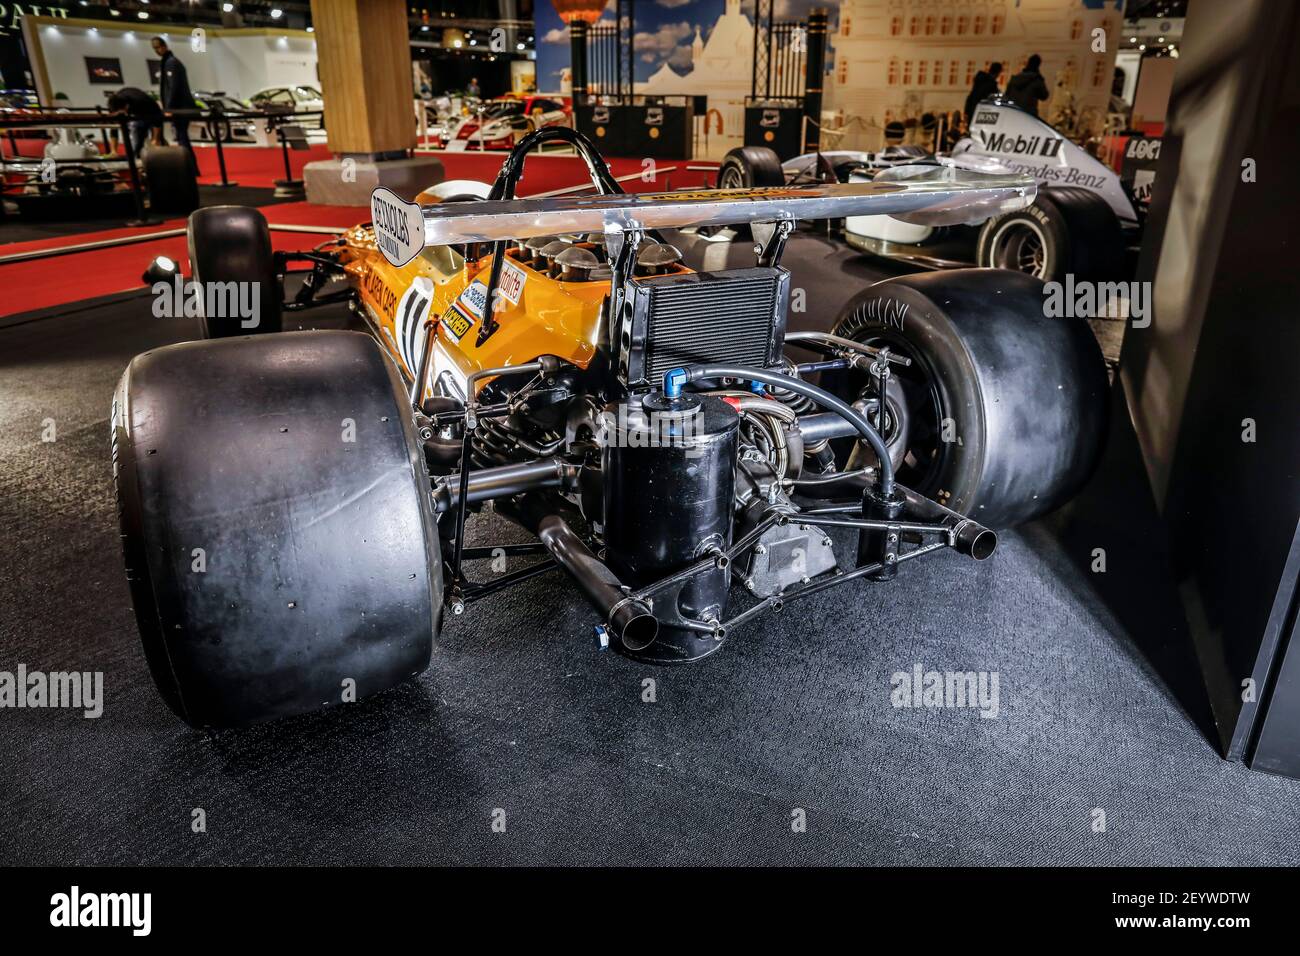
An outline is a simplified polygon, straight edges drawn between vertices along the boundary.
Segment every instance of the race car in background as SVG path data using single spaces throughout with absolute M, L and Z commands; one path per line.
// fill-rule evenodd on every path
M 304 85 L 297 85 L 289 87 L 271 87 L 260 90 L 249 97 L 249 101 L 254 108 L 270 112 L 281 112 L 311 114 L 302 117 L 299 125 L 310 128 L 323 128 L 323 94 L 316 88 Z
M 815 183 L 849 182 L 852 174 L 876 171 L 898 165 L 924 161 L 931 156 L 923 147 L 912 145 L 890 145 L 877 152 L 846 150 L 824 151 L 807 153 L 782 163 L 773 151 L 764 147 L 739 147 L 730 151 L 719 168 L 717 183 L 718 188 L 749 188 L 778 185 L 803 185 Z
M 719 171 L 719 182 L 734 180 L 750 185 L 774 186 L 802 182 L 805 177 L 822 181 L 863 182 L 881 178 L 905 181 L 938 164 L 983 173 L 1018 172 L 1032 176 L 1040 186 L 1034 204 L 972 225 L 938 226 L 907 223 L 890 216 L 853 216 L 844 220 L 844 239 L 852 248 L 930 268 L 976 266 L 1014 269 L 1051 282 L 1071 273 L 1080 278 L 1117 278 L 1130 271 L 1134 244 L 1140 235 L 1141 215 L 1132 190 L 1139 185 L 1149 194 L 1152 170 L 1144 170 L 1142 183 L 1128 182 L 1042 120 L 995 96 L 979 104 L 972 119 L 970 136 L 959 142 L 949 156 L 933 156 L 916 147 L 888 147 L 877 154 L 841 152 L 811 153 L 781 164 L 772 150 L 749 146 L 730 152 Z
M 21 118 L 38 113 L 40 109 L 40 102 L 35 91 L 28 89 L 2 89 L 0 93 L 0 119 Z M 22 139 L 33 138 L 40 139 L 47 138 L 44 130 L 9 129 L 5 133 L 5 138 Z
M 453 151 L 493 149 L 510 149 L 530 132 L 549 126 L 568 126 L 571 113 L 571 100 L 563 97 L 549 97 L 530 94 L 524 96 L 510 95 L 483 103 L 482 109 L 448 120 L 436 134 L 438 147 Z
M 194 120 L 190 125 L 190 139 L 214 142 L 219 134 L 222 142 L 254 142 L 256 138 L 256 124 L 253 118 L 235 116 L 226 118 Z M 248 104 L 221 91 L 195 91 L 193 95 L 198 108 L 204 110 L 220 109 L 226 113 L 240 113 L 252 109 Z
M 97 120 L 98 114 L 59 112 L 52 116 L 31 115 L 32 122 L 61 121 L 83 125 L 55 126 L 48 124 L 32 127 L 48 137 L 40 156 L 6 156 L 0 160 L 0 200 L 13 204 L 19 215 L 54 218 L 123 212 L 132 209 L 135 198 L 129 161 L 102 136 L 99 129 L 85 125 L 84 120 Z M 197 182 L 191 171 L 188 153 L 179 146 L 148 146 L 138 159 L 137 173 L 151 209 L 186 215 L 200 205 Z

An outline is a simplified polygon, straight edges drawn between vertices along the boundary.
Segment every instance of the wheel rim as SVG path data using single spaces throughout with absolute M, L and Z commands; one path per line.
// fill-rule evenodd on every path
M 741 169 L 736 164 L 730 164 L 723 167 L 721 175 L 719 188 L 730 189 L 735 189 L 744 188 L 745 184 L 743 180 Z
M 886 440 L 893 458 L 893 448 L 900 435 L 892 426 L 896 416 L 902 423 L 902 439 L 905 443 L 902 459 L 895 467 L 897 480 L 906 486 L 926 493 L 944 467 L 949 451 L 948 444 L 943 441 L 944 399 L 930 365 L 922 355 L 905 339 L 891 334 L 878 334 L 857 340 L 862 344 L 878 348 L 888 347 L 892 353 L 912 360 L 909 366 L 891 365 L 891 387 L 887 393 Z M 851 400 L 874 399 L 876 395 L 874 379 L 865 373 L 856 373 L 849 379 Z M 900 396 L 903 408 L 894 409 Z M 874 425 L 877 419 L 872 414 L 871 419 Z
M 1047 271 L 1046 236 L 1036 223 L 1021 219 L 1003 224 L 996 230 L 990 242 L 988 264 L 992 267 L 1020 271 L 1045 280 Z

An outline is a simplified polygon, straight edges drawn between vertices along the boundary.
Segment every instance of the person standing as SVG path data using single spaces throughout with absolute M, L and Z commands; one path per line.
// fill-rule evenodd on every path
M 160 103 L 164 111 L 195 110 L 197 106 L 190 88 L 185 67 L 170 50 L 167 43 L 160 37 L 154 37 L 151 42 L 154 51 L 161 59 L 159 75 Z M 172 122 L 176 142 L 189 151 L 192 163 L 197 166 L 188 130 L 192 117 L 173 117 Z
M 1017 106 L 1034 116 L 1038 117 L 1038 102 L 1047 100 L 1050 94 L 1043 76 L 1039 71 L 1042 59 L 1037 53 L 1029 57 L 1023 70 L 1011 78 L 1007 83 L 1006 94 Z
M 970 127 L 975 108 L 983 100 L 997 92 L 999 88 L 998 79 L 1002 71 L 1002 63 L 993 61 L 986 70 L 981 70 L 976 75 L 970 92 L 966 100 L 964 113 L 967 129 Z
M 108 98 L 107 106 L 110 113 L 126 116 L 133 150 L 138 159 L 147 141 L 157 138 L 151 134 L 161 130 L 164 119 L 162 110 L 150 95 L 137 88 L 131 87 L 124 87 L 112 93 Z
M 481 97 L 481 89 L 477 77 L 472 77 L 469 81 L 466 91 L 467 96 L 477 99 Z

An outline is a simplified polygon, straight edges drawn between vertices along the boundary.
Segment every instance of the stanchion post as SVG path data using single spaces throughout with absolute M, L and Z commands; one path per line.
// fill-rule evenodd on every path
M 213 125 L 214 140 L 217 152 L 221 180 L 220 187 L 233 187 L 239 184 L 228 181 L 227 169 L 223 151 L 221 121 L 224 112 L 219 105 L 210 110 L 209 117 Z

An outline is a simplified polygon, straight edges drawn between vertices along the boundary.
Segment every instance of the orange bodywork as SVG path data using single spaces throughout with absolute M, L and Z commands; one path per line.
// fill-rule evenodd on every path
M 372 228 L 358 225 L 344 234 L 337 252 L 377 335 L 412 382 L 415 376 L 424 340 L 423 329 L 411 327 L 426 317 L 433 323 L 435 337 L 424 397 L 435 391 L 464 398 L 464 382 L 472 372 L 526 363 L 542 355 L 552 355 L 585 370 L 596 356 L 603 333 L 602 305 L 610 290 L 610 281 L 562 281 L 532 267 L 518 248 L 508 249 L 499 287 L 495 331 L 479 345 L 491 255 L 468 261 L 447 247 L 430 247 L 402 268 L 392 266 L 377 249 Z

